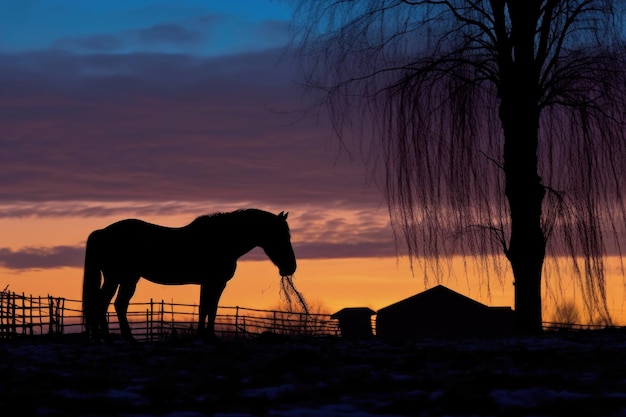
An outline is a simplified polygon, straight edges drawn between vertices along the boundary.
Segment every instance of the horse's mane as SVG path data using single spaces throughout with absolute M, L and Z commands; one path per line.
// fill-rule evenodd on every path
M 217 212 L 210 214 L 200 216 L 193 220 L 187 227 L 191 227 L 203 225 L 206 226 L 210 225 L 217 227 L 231 219 L 239 219 L 243 217 L 254 218 L 263 218 L 270 219 L 274 218 L 277 219 L 277 216 L 269 212 L 258 209 L 251 208 L 247 209 L 239 209 L 229 212 Z M 287 231 L 289 231 L 287 225 Z
M 247 211 L 247 209 L 240 209 L 230 212 L 217 212 L 205 215 L 199 216 L 190 223 L 189 226 L 196 224 L 206 223 L 221 219 L 225 217 L 229 217 L 235 214 Z

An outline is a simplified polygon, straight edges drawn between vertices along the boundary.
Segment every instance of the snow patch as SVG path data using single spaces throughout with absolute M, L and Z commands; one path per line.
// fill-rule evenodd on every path
M 582 400 L 590 397 L 590 395 L 565 391 L 557 391 L 548 389 L 536 388 L 509 390 L 495 390 L 491 392 L 491 396 L 497 404 L 503 407 L 520 408 L 530 408 L 551 403 L 560 400 Z

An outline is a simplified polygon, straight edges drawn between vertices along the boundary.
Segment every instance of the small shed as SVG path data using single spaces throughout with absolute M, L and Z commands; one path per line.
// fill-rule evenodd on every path
M 497 336 L 513 334 L 514 311 L 509 307 L 489 307 L 454 291 L 442 285 L 438 285 L 428 290 L 380 309 L 377 314 L 376 327 L 378 337 L 398 340 L 407 339 L 448 337 Z
M 372 326 L 372 321 L 371 317 L 377 313 L 368 307 L 350 307 L 349 308 L 345 308 L 331 315 L 331 319 L 336 319 L 339 323 L 339 327 L 342 337 L 356 339 L 364 339 L 373 337 Z

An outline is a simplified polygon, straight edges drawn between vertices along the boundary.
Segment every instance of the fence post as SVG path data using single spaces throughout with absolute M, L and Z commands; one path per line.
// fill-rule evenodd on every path
M 21 320 L 22 334 L 26 334 L 26 319 L 25 321 L 26 313 L 26 298 L 25 293 L 22 293 L 21 304 Z
M 52 296 L 48 295 L 48 302 L 49 306 L 48 306 L 49 326 L 48 332 L 51 336 L 53 334 L 54 330 L 53 323 L 54 325 L 54 309 L 53 300 Z
M 1 293 L 0 291 L 0 337 L 1 339 L 4 335 L 4 328 L 5 330 L 4 324 L 5 326 L 4 319 L 4 306 L 5 306 L 4 302 L 5 294 L 3 290 Z
M 164 310 L 165 306 L 164 305 L 164 300 L 161 300 L 160 313 L 159 311 L 160 316 L 159 335 L 159 341 L 163 340 L 164 326 Z
M 149 331 L 148 340 L 153 341 L 154 323 L 153 324 L 154 312 L 154 303 L 152 297 L 150 300 L 150 304 L 149 325 Z
M 176 331 L 175 327 L 174 312 L 174 302 L 173 298 L 170 307 L 171 305 L 171 332 L 174 334 Z
M 272 331 L 276 333 L 277 333 L 277 317 L 276 313 L 277 313 L 274 309 L 273 314 L 273 316 Z
M 12 332 L 15 336 L 17 333 L 17 318 L 16 313 L 17 315 L 17 295 L 16 293 L 12 293 L 11 311 L 12 323 Z
M 60 297 L 57 297 L 56 301 L 55 318 L 56 328 L 55 330 L 56 334 L 62 334 L 63 332 L 63 325 L 64 303 L 64 299 Z
M 21 316 L 21 325 L 19 322 L 18 324 L 21 328 L 21 333 L 24 334 L 26 330 L 24 326 L 25 305 L 25 293 L 22 293 L 21 301 L 21 305 L 20 309 L 21 313 L 18 317 L 16 317 L 18 320 Z
M 238 338 L 239 328 L 239 306 L 236 306 L 235 323 L 235 338 Z
M 2 325 L 3 323 L 2 331 L 6 334 L 7 338 L 10 333 L 10 309 L 10 293 L 2 293 L 2 311 L 0 314 L 2 314 Z
M 4 290 L 0 294 L 0 333 L 4 338 L 8 332 L 8 314 L 7 307 L 8 309 L 7 294 Z
M 63 334 L 64 333 L 65 313 L 65 298 L 59 297 L 59 304 L 60 308 L 58 311 L 58 330 L 59 334 Z
M 43 333 L 43 321 L 42 304 L 42 300 L 41 296 L 37 296 L 37 307 L 35 311 L 34 304 L 34 299 L 31 295 L 30 302 L 30 310 L 29 314 L 30 318 L 30 322 L 29 326 L 31 335 L 33 334 L 36 320 L 38 317 L 38 324 L 40 329 L 40 333 Z

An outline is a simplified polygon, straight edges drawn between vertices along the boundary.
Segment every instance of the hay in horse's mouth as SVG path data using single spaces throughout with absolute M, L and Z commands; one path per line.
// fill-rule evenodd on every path
M 287 303 L 290 312 L 294 312 L 294 301 L 297 301 L 300 305 L 304 313 L 309 315 L 309 311 L 308 306 L 306 302 L 302 293 L 297 290 L 293 282 L 293 275 L 285 275 L 281 277 L 281 286 L 280 291 L 281 295 Z

